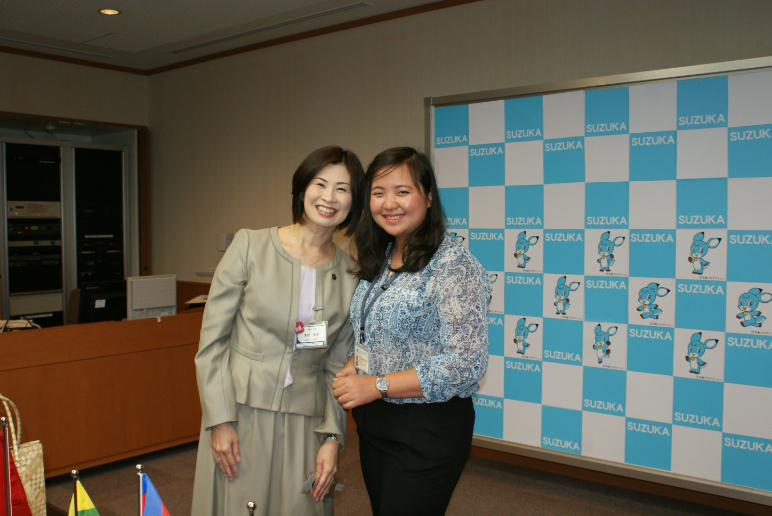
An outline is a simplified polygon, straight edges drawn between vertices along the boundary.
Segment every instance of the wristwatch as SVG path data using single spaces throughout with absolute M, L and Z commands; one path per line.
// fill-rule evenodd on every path
M 387 398 L 387 391 L 389 387 L 389 381 L 385 377 L 385 375 L 378 375 L 376 382 L 376 388 L 380 391 L 382 400 L 383 399 Z

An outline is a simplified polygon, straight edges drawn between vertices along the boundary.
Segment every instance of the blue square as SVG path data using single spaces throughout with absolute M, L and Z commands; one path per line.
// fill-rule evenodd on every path
M 629 87 L 620 87 L 597 90 L 589 90 L 585 92 L 585 136 L 593 136 L 619 134 L 627 134 L 629 130 Z
M 586 183 L 585 188 L 585 202 L 586 228 L 596 228 L 613 229 L 628 228 L 629 212 L 629 182 L 606 182 L 602 183 Z
M 469 147 L 469 161 L 468 165 L 469 181 L 469 186 L 497 186 L 505 184 L 505 153 L 503 144 L 488 144 L 486 145 L 477 145 Z
M 480 435 L 501 439 L 503 438 L 503 398 L 493 397 L 475 394 L 473 396 L 475 414 L 474 433 Z
M 727 249 L 727 280 L 738 282 L 755 282 L 772 283 L 772 235 L 772 231 L 730 231 L 728 233 L 729 243 Z
M 675 238 L 675 230 L 642 229 L 630 231 L 630 262 L 629 267 L 631 277 L 675 278 L 676 249 Z
M 584 230 L 544 230 L 544 272 L 551 274 L 559 274 L 584 275 Z
M 468 228 L 469 212 L 469 192 L 468 188 L 440 188 L 439 191 L 442 206 L 446 216 L 446 228 L 463 229 Z
M 645 373 L 665 375 L 669 376 L 673 374 L 674 340 L 674 329 L 666 328 L 630 325 L 628 329 L 627 350 L 627 370 Z
M 506 142 L 538 140 L 543 138 L 543 98 L 539 96 L 505 100 L 505 130 Z
M 772 491 L 772 447 L 772 441 L 767 439 L 724 433 L 722 439 L 721 481 L 748 487 Z
M 705 381 L 697 379 L 674 377 L 673 410 L 673 424 L 722 432 L 723 424 L 724 383 Z
M 538 317 L 542 317 L 543 289 L 543 274 L 510 273 L 506 273 L 505 296 L 505 314 Z
M 552 449 L 554 450 L 577 454 L 581 454 L 582 423 L 582 412 L 580 411 L 566 409 L 547 406 L 542 406 L 542 448 Z
M 772 177 L 772 125 L 753 126 L 732 128 L 729 130 L 728 155 L 728 176 L 733 178 L 758 177 Z
M 728 77 L 725 75 L 716 77 L 682 80 L 677 82 L 677 129 L 700 129 L 714 127 L 727 127 L 728 114 Z
M 540 404 L 542 399 L 542 379 L 541 362 L 533 360 L 526 360 L 514 358 L 505 358 L 504 385 L 504 395 L 506 399 L 516 400 Z
M 505 247 L 504 230 L 488 229 L 474 229 L 469 231 L 469 250 L 488 271 L 503 271 L 505 259 Z
M 594 367 L 585 367 L 583 373 L 583 410 L 621 416 L 625 416 L 626 390 L 626 372 Z
M 460 105 L 456 106 L 436 108 L 434 111 L 435 133 L 435 148 L 468 145 L 469 139 L 469 110 L 468 105 Z
M 543 321 L 544 328 L 543 339 L 543 361 L 545 361 L 582 366 L 582 356 L 583 322 L 577 321 L 545 318 Z
M 628 277 L 585 277 L 585 320 L 600 322 L 619 323 L 625 324 L 628 320 Z
M 538 229 L 543 228 L 544 210 L 544 189 L 543 185 L 525 185 L 521 186 L 505 186 L 506 210 L 506 227 L 511 229 L 515 228 L 530 229 Z
M 691 179 L 677 180 L 677 204 L 676 208 L 677 214 L 677 228 L 727 228 L 727 178 L 707 178 L 705 179 Z
M 677 165 L 677 131 L 672 131 L 633 134 L 630 138 L 629 165 L 629 177 L 631 181 L 642 181 L 675 180 Z
M 761 387 L 772 388 L 772 340 L 770 336 L 735 334 L 727 333 L 726 337 L 724 381 L 728 383 L 757 386 Z
M 676 280 L 676 298 L 675 323 L 676 327 L 708 330 L 725 332 L 726 318 L 726 282 L 711 281 Z
M 671 467 L 672 435 L 672 425 L 663 423 L 627 418 L 626 422 L 625 443 L 625 463 L 669 471 Z
M 504 341 L 505 337 L 504 332 L 504 320 L 503 316 L 489 313 L 488 318 L 489 355 L 504 356 Z
M 585 182 L 585 164 L 584 137 L 575 137 L 550 140 L 544 140 L 544 153 L 543 160 L 544 180 L 545 184 Z

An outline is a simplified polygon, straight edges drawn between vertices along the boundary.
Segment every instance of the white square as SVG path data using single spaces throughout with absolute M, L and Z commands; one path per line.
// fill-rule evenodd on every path
M 677 137 L 677 179 L 728 177 L 728 129 L 723 127 L 705 129 L 685 130 L 679 131 Z
M 582 414 L 582 445 L 581 455 L 621 463 L 625 463 L 625 417 L 585 411 Z
M 585 139 L 585 182 L 620 182 L 629 180 L 629 150 L 630 146 L 628 134 L 587 137 Z
M 696 329 L 675 328 L 674 335 L 674 348 L 673 371 L 674 376 L 685 378 L 719 382 L 724 382 L 726 337 L 724 332 L 719 332 Z M 696 338 L 695 344 L 699 342 L 705 345 L 696 345 L 696 356 L 706 364 L 700 367 L 700 374 L 692 372 L 691 360 L 685 359 L 688 355 L 692 338 L 696 333 L 701 333 Z
M 505 275 L 504 271 L 487 271 L 492 286 L 491 295 L 491 299 L 488 308 L 489 313 L 494 314 L 504 314 L 505 288 Z
M 536 317 L 528 317 L 509 314 L 505 316 L 505 345 L 504 356 L 509 357 L 523 359 L 538 360 L 542 360 L 543 340 L 543 325 L 542 318 Z M 524 319 L 523 324 L 527 331 L 519 344 L 516 340 L 516 330 L 521 319 Z
M 728 76 L 728 127 L 735 127 L 768 124 L 772 124 L 772 96 L 770 92 L 772 88 L 772 72 L 755 72 L 731 75 Z
M 505 140 L 505 115 L 504 100 L 472 104 L 469 105 L 469 145 L 476 145 L 494 143 L 503 143 Z
M 676 229 L 676 180 L 668 181 L 631 181 L 629 199 L 629 229 Z
M 559 184 L 544 184 L 544 228 L 557 229 L 584 229 L 585 201 L 585 183 L 561 183 Z
M 584 287 L 585 277 L 580 275 L 543 274 L 543 317 L 558 319 L 579 321 L 584 319 Z M 558 313 L 558 306 L 555 304 L 559 302 L 556 293 L 559 279 L 565 276 L 565 284 L 570 290 L 567 300 L 560 300 L 562 305 L 567 302 L 568 306 L 565 310 L 565 315 Z
M 585 99 L 584 90 L 564 93 L 547 95 L 543 96 L 543 109 L 544 139 L 552 139 L 584 136 L 585 106 Z
M 721 447 L 722 433 L 703 429 L 673 425 L 671 464 L 672 472 L 710 480 L 721 481 Z
M 505 186 L 489 186 L 487 187 L 469 187 L 469 229 L 504 229 L 505 225 Z
M 583 377 L 583 367 L 567 364 L 548 362 L 542 362 L 542 404 L 550 406 L 574 410 L 582 410 Z
M 627 371 L 626 407 L 626 417 L 661 423 L 672 424 L 673 402 L 673 376 Z
M 726 304 L 727 308 L 725 329 L 727 333 L 739 333 L 749 335 L 772 335 L 772 325 L 768 322 L 772 314 L 772 303 L 758 303 L 754 310 L 762 313 L 757 314 L 764 318 L 758 327 L 752 324 L 754 318 L 749 314 L 754 311 L 748 312 L 747 297 L 743 302 L 743 310 L 740 303 L 740 296 L 747 293 L 752 289 L 762 289 L 760 297 L 761 301 L 767 300 L 772 292 L 772 284 L 751 282 L 727 282 L 726 295 Z
M 477 394 L 494 397 L 503 398 L 504 376 L 504 356 L 489 355 L 487 371 L 485 375 L 479 382 L 480 389 Z
M 728 178 L 727 207 L 727 226 L 734 230 L 769 230 L 772 219 L 772 177 L 765 177 L 761 178 Z
M 583 366 L 619 370 L 626 370 L 627 364 L 627 324 L 603 323 L 584 321 L 583 326 Z M 599 340 L 603 333 L 609 334 L 607 341 Z M 603 346 L 602 342 L 610 342 L 609 346 Z M 598 326 L 601 333 L 595 333 Z M 596 346 L 600 342 L 602 346 Z
M 707 229 L 703 230 L 691 229 L 677 229 L 676 234 L 676 278 L 686 280 L 699 280 L 726 281 L 727 267 L 727 251 L 728 241 L 726 229 Z
M 544 180 L 543 167 L 543 157 L 544 153 L 542 140 L 533 140 L 531 141 L 505 143 L 505 185 L 538 185 L 543 184 Z
M 629 275 L 629 229 L 585 229 L 585 242 L 584 249 L 585 253 L 584 270 L 586 276 L 624 277 Z M 603 260 L 605 264 L 610 258 L 613 262 L 609 267 L 609 271 L 601 270 L 600 255 L 601 249 L 605 254 Z M 608 257 L 613 254 L 613 258 Z
M 723 412 L 724 432 L 765 439 L 772 439 L 772 389 L 761 387 L 724 383 L 724 408 Z
M 676 291 L 675 278 L 654 278 L 630 277 L 628 281 L 628 323 L 632 325 L 639 325 L 659 327 L 674 327 L 675 317 L 675 305 Z M 643 298 L 647 302 L 644 304 L 639 300 Z M 651 285 L 656 282 L 657 286 Z M 640 292 L 645 288 L 645 292 Z M 653 307 L 654 303 L 658 306 Z
M 434 151 L 437 182 L 439 188 L 468 187 L 468 146 L 459 146 L 457 147 L 450 147 L 436 148 Z
M 543 273 L 543 243 L 544 241 L 542 229 L 505 229 L 505 268 L 506 272 L 533 273 Z M 522 249 L 526 251 L 520 254 L 520 259 L 516 254 L 518 246 L 519 236 L 524 232 L 521 244 L 521 248 L 526 247 L 522 241 L 527 242 L 527 249 Z
M 509 441 L 519 443 L 536 447 L 540 447 L 541 435 L 542 405 L 514 400 L 504 399 L 503 414 L 503 439 Z
M 668 81 L 634 86 L 629 87 L 630 123 L 630 133 L 641 133 L 667 131 L 673 131 L 677 129 L 677 81 Z

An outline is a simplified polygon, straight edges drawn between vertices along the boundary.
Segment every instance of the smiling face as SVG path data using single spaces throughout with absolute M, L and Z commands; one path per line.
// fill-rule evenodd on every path
M 351 207 L 352 197 L 349 172 L 343 164 L 330 164 L 320 170 L 306 188 L 303 199 L 304 211 L 303 222 L 324 228 L 332 228 L 337 226 L 345 220 Z
M 406 240 L 423 222 L 427 215 L 427 210 L 431 205 L 431 192 L 427 196 L 420 187 L 414 183 L 413 178 L 406 165 L 402 164 L 389 171 L 380 171 L 376 173 L 372 181 L 370 195 L 370 208 L 374 221 L 391 236 L 395 237 L 398 246 L 402 246 Z
M 609 241 L 601 241 L 601 242 L 598 247 L 598 251 L 600 255 L 605 257 L 610 255 L 613 251 L 614 245 Z

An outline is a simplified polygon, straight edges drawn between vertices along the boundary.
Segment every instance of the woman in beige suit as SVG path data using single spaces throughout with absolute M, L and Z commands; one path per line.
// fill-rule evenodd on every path
M 336 229 L 349 228 L 360 208 L 364 172 L 354 153 L 332 145 L 311 153 L 293 175 L 292 200 L 293 226 L 237 232 L 214 274 L 204 315 L 199 349 L 195 361 L 203 416 L 196 470 L 192 516 L 235 515 L 245 513 L 247 501 L 255 501 L 258 515 L 333 515 L 332 497 L 327 496 L 337 467 L 338 451 L 344 444 L 347 415 L 332 394 L 332 381 L 345 362 L 354 339 L 352 327 L 348 320 L 349 304 L 358 281 L 349 273 L 354 261 L 331 242 Z M 317 484 L 307 493 L 302 491 L 311 471 Z

